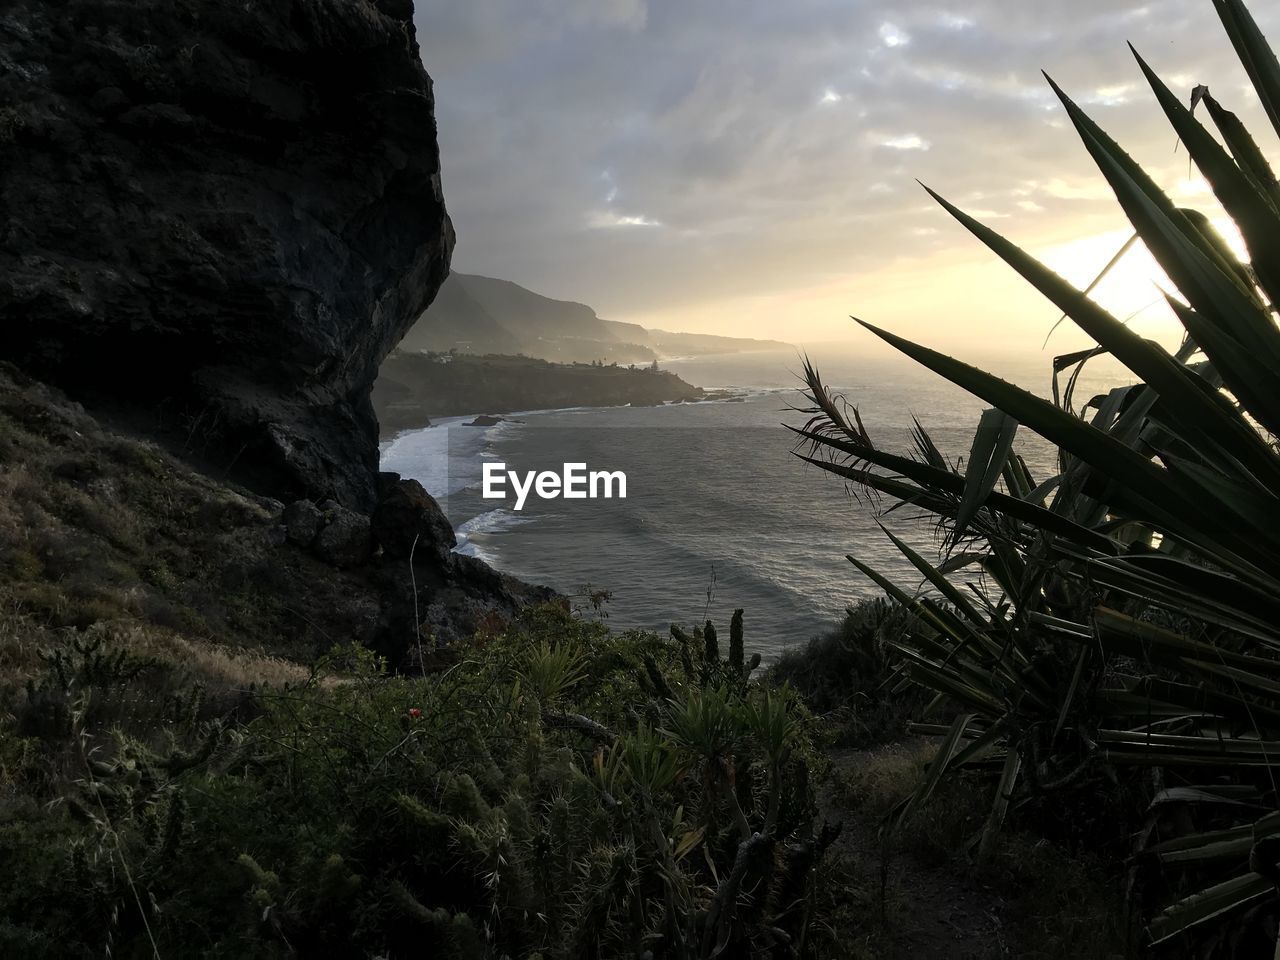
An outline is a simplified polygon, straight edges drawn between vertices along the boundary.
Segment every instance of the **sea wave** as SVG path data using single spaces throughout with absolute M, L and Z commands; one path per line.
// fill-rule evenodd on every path
M 380 469 L 418 480 L 433 497 L 440 500 L 462 491 L 478 480 L 480 469 L 479 465 L 497 434 L 496 428 L 463 428 L 468 421 L 466 417 L 442 418 L 429 426 L 400 434 L 382 446 L 380 452 Z
M 499 508 L 475 516 L 459 525 L 455 530 L 457 541 L 454 552 L 464 555 L 475 557 L 489 563 L 493 563 L 495 559 L 494 553 L 485 551 L 483 542 L 477 542 L 475 538 L 482 538 L 534 521 L 533 517 L 523 516 L 503 508 Z

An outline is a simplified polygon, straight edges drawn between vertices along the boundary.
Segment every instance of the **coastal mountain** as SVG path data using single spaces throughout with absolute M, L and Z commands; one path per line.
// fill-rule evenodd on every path
M 484 354 L 518 354 L 560 362 L 592 362 L 644 363 L 675 356 L 785 349 L 790 345 L 774 341 L 647 329 L 637 324 L 601 319 L 589 305 L 545 297 L 510 281 L 453 272 L 445 281 L 435 301 L 425 310 L 401 342 L 400 350 Z
M 506 328 L 479 302 L 458 275 L 452 274 L 441 286 L 431 309 L 421 315 L 400 343 L 400 349 L 421 352 L 446 352 L 451 349 L 466 352 L 517 354 L 524 348 L 521 339 Z

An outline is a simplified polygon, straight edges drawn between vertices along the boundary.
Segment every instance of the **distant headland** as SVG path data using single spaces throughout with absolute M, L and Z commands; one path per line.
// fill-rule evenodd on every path
M 599 361 L 642 364 L 666 358 L 767 350 L 789 349 L 791 345 L 777 341 L 648 329 L 637 324 L 601 319 L 592 308 L 580 303 L 549 298 L 505 280 L 453 272 L 446 280 L 432 303 L 399 343 L 402 351 L 519 355 L 566 363 Z
M 555 363 L 525 356 L 422 353 L 402 350 L 392 353 L 383 363 L 372 397 L 383 436 L 428 424 L 430 418 L 477 413 L 498 414 L 526 410 L 582 406 L 658 405 L 666 402 L 704 399 L 704 391 L 674 374 L 657 368 L 657 362 L 641 366 L 600 363 Z

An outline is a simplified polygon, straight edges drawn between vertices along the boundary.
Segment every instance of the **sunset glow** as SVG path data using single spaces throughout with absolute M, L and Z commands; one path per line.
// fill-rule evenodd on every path
M 460 5 L 435 0 L 418 5 L 424 58 L 435 77 L 445 186 L 458 235 L 455 268 L 511 279 L 544 294 L 590 303 L 604 317 L 663 328 L 788 338 L 804 343 L 844 339 L 876 349 L 847 319 L 853 313 L 938 344 L 1038 352 L 1057 315 L 918 188 L 917 178 L 1084 286 L 1129 237 L 1122 214 L 1039 71 L 1046 68 L 1163 185 L 1175 202 L 1198 208 L 1227 230 L 1207 185 L 1175 142 L 1124 43 L 1131 40 L 1184 96 L 1203 81 L 1248 124 L 1261 117 L 1208 4 L 1185 0 L 1160 5 L 1090 2 L 1061 11 L 976 1 L 946 10 L 879 3 L 837 8 L 814 0 L 780 7 L 750 5 L 734 18 L 670 3 L 620 0 L 511 32 L 515 9 L 510 0 Z M 1160 295 L 1161 276 L 1147 253 L 1135 248 L 1098 287 L 1094 297 L 1148 336 L 1175 343 L 1179 332 Z M 1064 323 L 1045 350 L 1088 342 Z M 1271 11 L 1258 10 L 1264 30 Z

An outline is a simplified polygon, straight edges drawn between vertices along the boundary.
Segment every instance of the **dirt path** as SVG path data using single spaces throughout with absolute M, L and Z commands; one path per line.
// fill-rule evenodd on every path
M 880 915 L 869 919 L 867 931 L 852 955 L 869 960 L 992 960 L 1022 955 L 1007 942 L 1003 920 L 1009 904 L 963 861 L 927 862 L 907 849 L 894 852 L 888 858 L 887 875 L 882 872 L 880 817 L 849 803 L 833 791 L 822 797 L 823 813 L 832 822 L 843 821 L 844 827 L 831 852 L 848 862 L 856 886 L 870 892 L 872 912 Z M 920 751 L 920 743 L 904 743 L 868 750 L 838 750 L 831 753 L 836 775 L 852 773 L 867 765 L 910 764 L 910 754 Z M 882 882 L 885 895 L 881 901 Z

